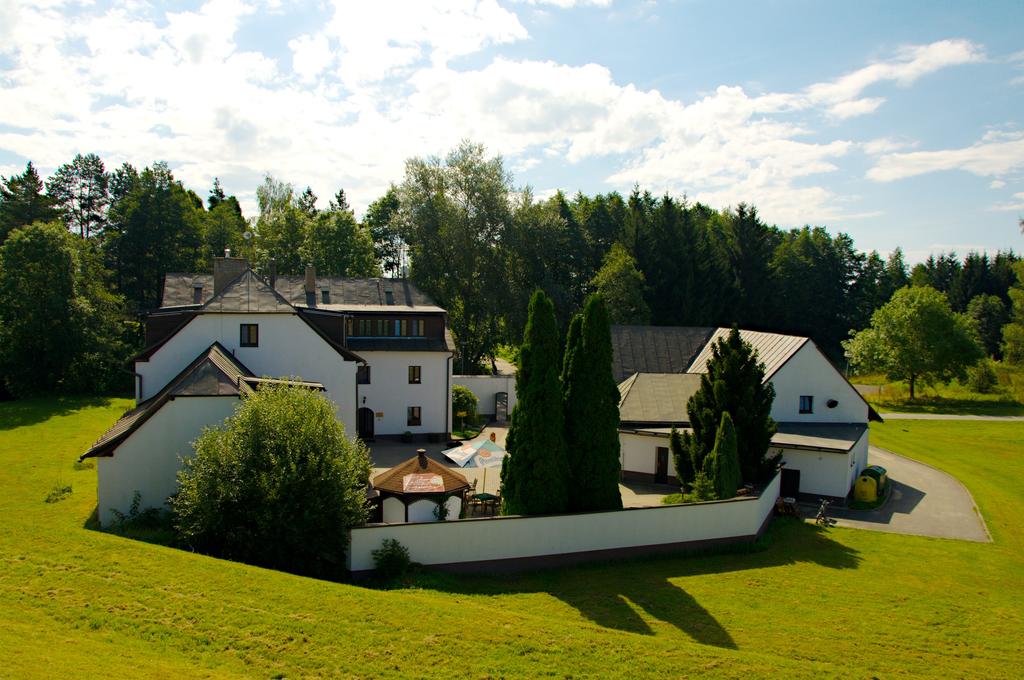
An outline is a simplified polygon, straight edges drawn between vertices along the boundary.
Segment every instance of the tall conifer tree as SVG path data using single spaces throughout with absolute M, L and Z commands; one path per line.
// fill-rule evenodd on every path
M 563 394 L 565 413 L 567 456 L 573 479 L 569 487 L 569 508 L 574 511 L 620 509 L 622 505 L 618 485 L 620 468 L 618 431 L 619 421 L 618 407 L 619 393 L 612 374 L 612 352 L 609 317 L 603 299 L 597 294 L 587 300 L 583 314 L 573 318 L 570 328 L 563 371 Z
M 559 335 L 552 301 L 539 289 L 531 298 L 517 374 L 518 401 L 513 411 L 506 444 L 509 454 L 502 469 L 503 509 L 504 514 L 544 514 L 564 512 L 568 507 L 567 486 L 569 476 L 564 435 L 564 424 L 559 373 Z
M 741 483 L 741 474 L 737 451 L 737 440 L 736 433 L 730 413 L 726 411 L 721 414 L 720 423 L 716 433 L 714 448 L 704 461 L 703 469 L 705 474 L 715 489 L 716 496 L 720 499 L 729 499 L 734 497 Z
M 741 338 L 738 330 L 734 327 L 727 337 L 718 339 L 712 347 L 712 357 L 707 366 L 707 373 L 701 377 L 701 388 L 690 398 L 687 407 L 693 434 L 686 433 L 684 440 L 690 448 L 695 470 L 701 470 L 704 460 L 713 448 L 722 413 L 729 412 L 737 433 L 737 448 L 743 482 L 754 482 L 770 475 L 777 465 L 780 455 L 767 456 L 770 441 L 776 430 L 776 425 L 769 415 L 775 394 L 774 387 L 764 381 L 764 365 L 759 362 L 753 348 Z

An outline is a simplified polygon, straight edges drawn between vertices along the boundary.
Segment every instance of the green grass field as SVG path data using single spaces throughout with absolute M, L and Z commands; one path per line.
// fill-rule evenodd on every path
M 1024 533 L 1020 521 L 1019 491 L 1024 481 L 1024 430 L 1019 424 L 900 422 L 872 427 L 876 442 L 958 473 L 977 498 L 997 542 L 990 545 L 833 528 L 828 530 L 781 519 L 771 526 L 763 549 L 754 552 L 657 559 L 498 578 L 422 574 L 413 587 L 389 591 L 312 580 L 213 559 L 86 528 L 95 506 L 95 467 L 74 465 L 76 456 L 130 404 L 124 400 L 0 403 L 0 504 L 5 522 L 0 537 L 0 677 L 379 677 L 642 677 L 1019 677 L 1024 623 Z M 73 491 L 55 502 L 45 502 L 52 491 L 70 485 Z
M 993 390 L 984 394 L 976 392 L 955 380 L 950 383 L 916 387 L 914 400 L 909 400 L 909 389 L 905 381 L 890 382 L 882 375 L 876 374 L 851 377 L 852 383 L 875 386 L 879 391 L 864 396 L 880 413 L 890 412 L 1018 416 L 1024 415 L 1024 367 L 993 363 L 997 384 Z

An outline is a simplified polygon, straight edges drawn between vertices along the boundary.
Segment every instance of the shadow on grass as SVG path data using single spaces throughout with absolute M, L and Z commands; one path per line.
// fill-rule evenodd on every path
M 1007 396 L 989 399 L 962 399 L 926 396 L 917 398 L 912 401 L 908 399 L 895 400 L 871 400 L 872 405 L 882 410 L 883 419 L 886 412 L 961 415 L 1024 416 L 1024 405 Z
M 109 405 L 114 396 L 78 396 L 56 397 L 36 397 L 10 401 L 0 403 L 0 430 L 7 430 L 42 423 L 54 417 L 69 415 L 84 408 L 103 407 Z
M 415 587 L 456 594 L 499 595 L 522 593 L 547 593 L 573 607 L 583 616 L 600 627 L 653 636 L 654 631 L 640 615 L 640 611 L 680 630 L 700 644 L 732 649 L 738 648 L 729 632 L 690 594 L 671 580 L 684 577 L 783 566 L 799 563 L 813 563 L 830 569 L 856 569 L 860 561 L 857 551 L 832 540 L 823 528 L 793 520 L 781 519 L 774 522 L 764 537 L 754 545 L 726 547 L 713 552 L 654 557 L 618 562 L 596 563 L 584 566 L 515 575 L 460 575 L 424 569 L 410 584 Z

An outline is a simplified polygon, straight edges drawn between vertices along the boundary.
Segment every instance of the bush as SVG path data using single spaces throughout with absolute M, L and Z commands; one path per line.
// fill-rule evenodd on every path
M 982 394 L 987 394 L 993 392 L 998 383 L 997 377 L 988 360 L 982 360 L 967 370 L 967 385 L 970 390 Z
M 393 581 L 405 575 L 411 566 L 411 561 L 408 549 L 395 539 L 385 539 L 380 548 L 371 552 L 377 574 L 384 580 Z
M 180 489 L 172 504 L 180 540 L 197 551 L 272 568 L 325 577 L 342 574 L 349 527 L 365 522 L 367 514 L 365 491 L 372 466 L 364 444 L 347 439 L 331 403 L 318 393 L 291 385 L 266 385 L 244 400 L 236 413 L 226 421 L 223 429 L 206 429 L 195 444 L 196 454 L 179 474 Z
M 452 388 L 452 415 L 454 419 L 471 423 L 475 422 L 478 400 L 475 394 L 467 387 L 460 385 L 454 385 Z M 465 412 L 465 416 L 459 416 L 459 412 Z

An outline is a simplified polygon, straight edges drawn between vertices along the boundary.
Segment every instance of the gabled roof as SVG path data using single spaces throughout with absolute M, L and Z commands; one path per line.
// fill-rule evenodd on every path
M 82 455 L 79 460 L 92 457 L 113 455 L 114 449 L 138 429 L 168 401 L 176 397 L 201 396 L 236 396 L 251 393 L 253 389 L 244 379 L 256 377 L 223 346 L 215 342 L 163 388 L 158 394 L 127 412 Z
M 743 341 L 751 345 L 756 352 L 758 359 L 765 367 L 765 381 L 769 380 L 793 355 L 808 342 L 809 338 L 805 337 L 753 331 L 740 330 L 740 335 Z M 689 373 L 706 373 L 708 363 L 712 357 L 712 347 L 718 340 L 728 337 L 731 328 L 717 328 L 688 368 Z
M 620 397 L 619 410 L 621 423 L 655 425 L 683 424 L 688 422 L 687 403 L 690 397 L 699 390 L 702 376 L 694 374 L 657 374 L 637 373 L 621 383 L 619 387 Z
M 635 373 L 686 373 L 693 359 L 706 344 L 714 329 L 702 327 L 668 327 L 615 325 L 610 328 L 613 348 L 613 377 L 619 383 Z
M 450 493 L 470 488 L 470 484 L 466 477 L 460 473 L 424 456 L 422 465 L 420 456 L 415 456 L 373 478 L 372 487 L 378 490 L 399 494 L 406 493 L 404 480 L 407 475 L 420 474 L 430 474 L 440 476 L 443 485 L 443 493 Z M 436 493 L 442 492 L 439 488 Z
M 226 286 L 221 292 L 209 299 L 202 307 L 202 311 L 226 313 L 249 312 L 271 312 L 294 313 L 292 305 L 266 282 L 253 273 L 251 269 L 246 269 L 243 273 Z

